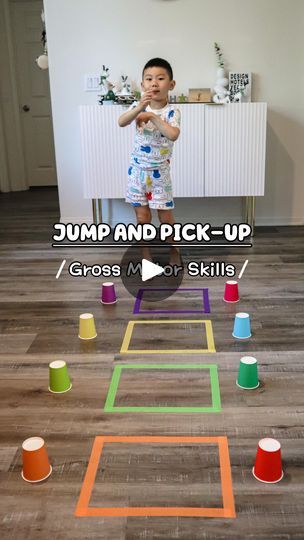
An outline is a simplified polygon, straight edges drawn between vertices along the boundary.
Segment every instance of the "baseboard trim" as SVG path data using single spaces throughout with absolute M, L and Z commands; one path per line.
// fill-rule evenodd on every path
M 271 218 L 256 218 L 255 226 L 304 226 L 304 218 L 296 217 L 292 218 L 286 217 L 280 218 Z M 65 224 L 69 223 L 78 224 L 86 223 L 87 224 L 92 224 L 93 220 L 92 216 L 61 216 L 60 222 Z M 223 223 L 240 223 L 243 219 L 239 216 L 225 216 Z M 120 223 L 125 223 L 127 224 L 131 222 L 136 223 L 135 216 L 129 221 L 118 220 L 114 220 L 109 224 L 113 227 Z M 186 223 L 191 221 L 188 216 L 176 216 L 176 222 L 182 223 Z M 156 225 L 158 224 L 157 218 L 152 220 L 152 223 Z M 208 223 L 208 218 L 204 219 L 204 223 Z M 221 226 L 217 221 L 216 226 Z

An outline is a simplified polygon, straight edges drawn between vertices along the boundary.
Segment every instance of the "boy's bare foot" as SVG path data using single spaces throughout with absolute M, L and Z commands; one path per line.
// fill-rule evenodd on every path
M 152 256 L 151 253 L 150 248 L 145 246 L 146 247 L 141 247 L 142 258 L 143 258 L 151 262 L 153 262 Z
M 170 252 L 170 256 L 169 265 L 174 266 L 172 265 L 182 266 L 182 261 L 179 249 L 174 247 L 171 247 Z

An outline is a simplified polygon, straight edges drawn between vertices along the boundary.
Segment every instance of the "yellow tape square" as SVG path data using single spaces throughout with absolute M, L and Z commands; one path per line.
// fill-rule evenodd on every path
M 155 320 L 133 321 L 129 321 L 120 351 L 121 354 L 132 354 L 136 353 L 141 354 L 170 354 L 168 353 L 179 354 L 212 353 L 216 352 L 213 335 L 212 324 L 210 320 L 194 320 L 190 319 L 182 320 L 175 319 L 171 320 Z M 201 324 L 205 329 L 207 341 L 207 348 L 189 349 L 129 349 L 134 327 L 135 325 L 146 324 L 178 324 L 176 323 Z

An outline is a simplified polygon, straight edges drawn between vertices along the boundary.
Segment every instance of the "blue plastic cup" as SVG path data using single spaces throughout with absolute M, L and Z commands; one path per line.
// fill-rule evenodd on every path
M 250 317 L 248 313 L 240 312 L 235 315 L 234 326 L 232 336 L 238 339 L 246 339 L 250 337 L 251 337 L 250 322 Z

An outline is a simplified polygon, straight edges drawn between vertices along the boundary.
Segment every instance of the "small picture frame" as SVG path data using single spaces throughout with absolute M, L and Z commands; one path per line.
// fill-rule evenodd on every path
M 229 72 L 229 82 L 230 102 L 241 102 L 243 103 L 247 102 L 251 102 L 251 72 Z
M 190 88 L 188 92 L 188 102 L 197 103 L 209 103 L 212 101 L 211 90 L 210 88 Z

